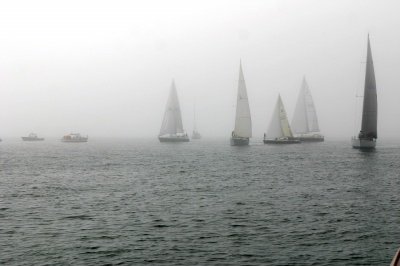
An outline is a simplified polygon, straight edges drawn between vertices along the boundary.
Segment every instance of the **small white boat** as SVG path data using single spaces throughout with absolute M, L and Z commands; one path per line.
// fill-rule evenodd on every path
M 196 109 L 194 105 L 194 119 L 193 126 L 192 139 L 201 139 L 201 135 L 197 129 L 196 120 Z
M 361 129 L 357 137 L 355 135 L 351 140 L 353 148 L 364 149 L 374 149 L 376 145 L 377 133 L 377 98 L 376 83 L 373 62 L 370 43 L 369 37 L 368 35 L 367 53 L 367 57 L 365 78 L 364 91 L 363 103 L 362 120 Z
M 201 139 L 201 135 L 198 131 L 194 129 L 192 133 L 192 139 Z
M 78 133 L 72 133 L 67 135 L 66 135 L 60 140 L 63 142 L 72 143 L 87 142 L 88 140 L 88 136 L 84 137 L 82 136 Z

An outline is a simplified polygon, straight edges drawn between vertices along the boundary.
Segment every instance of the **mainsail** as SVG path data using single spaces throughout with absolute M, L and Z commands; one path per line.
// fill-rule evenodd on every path
M 367 57 L 366 70 L 364 92 L 363 106 L 362 119 L 362 123 L 361 127 L 360 138 L 377 138 L 377 97 L 375 76 L 372 56 L 370 42 L 368 35 Z
M 175 134 L 184 133 L 182 122 L 180 107 L 178 99 L 178 97 L 174 81 L 172 81 L 172 83 L 168 100 L 160 132 L 160 136 L 168 134 Z
M 293 137 L 292 131 L 291 131 L 284 106 L 281 99 L 280 95 L 279 94 L 278 98 L 272 118 L 268 131 L 266 135 L 267 138 L 272 139 L 286 137 L 290 138 Z
M 319 128 L 318 121 L 314 104 L 308 85 L 306 81 L 305 77 L 304 77 L 297 102 L 294 115 L 292 122 L 292 126 L 294 133 L 301 134 L 315 132 L 319 132 Z
M 252 127 L 250 111 L 247 93 L 246 86 L 242 69 L 242 66 L 240 62 L 239 78 L 238 87 L 237 101 L 236 112 L 235 123 L 234 134 L 239 137 L 250 138 L 252 135 Z

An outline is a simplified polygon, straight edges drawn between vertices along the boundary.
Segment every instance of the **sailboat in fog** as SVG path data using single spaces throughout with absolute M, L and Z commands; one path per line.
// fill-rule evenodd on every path
M 184 131 L 183 126 L 180 107 L 176 88 L 174 80 L 172 82 L 170 92 L 162 124 L 158 138 L 160 142 L 188 142 L 189 140 L 187 133 Z
M 377 134 L 377 98 L 376 83 L 373 62 L 370 43 L 369 35 L 368 34 L 367 47 L 367 57 L 365 78 L 364 91 L 363 103 L 362 120 L 361 129 L 357 137 L 354 136 L 352 139 L 352 144 L 353 148 L 367 149 L 371 149 L 375 148 L 376 144 Z
M 193 125 L 192 139 L 201 139 L 201 135 L 197 129 L 196 120 L 196 108 L 194 105 L 194 110 Z
M 302 141 L 324 141 L 324 136 L 320 133 L 316 111 L 313 99 L 307 83 L 305 77 L 304 77 L 298 98 L 292 122 L 292 129 L 295 137 Z
M 267 132 L 264 136 L 264 141 L 263 139 L 264 144 L 291 144 L 300 143 L 300 140 L 294 138 L 292 131 L 290 127 L 285 109 L 282 101 L 280 95 L 279 95 L 269 127 Z
M 231 137 L 230 142 L 232 146 L 241 146 L 248 145 L 250 137 L 252 137 L 252 125 L 249 104 L 246 86 L 243 73 L 241 61 L 240 63 L 239 76 L 238 87 L 237 100 L 235 122 L 235 126 Z

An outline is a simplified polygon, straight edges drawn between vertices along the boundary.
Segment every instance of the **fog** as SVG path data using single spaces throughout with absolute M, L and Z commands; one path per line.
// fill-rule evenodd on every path
M 304 1 L 237 1 L 233 0 L 177 1 L 50 1 L 1 1 L 0 9 L 0 138 L 19 137 L 33 131 L 41 136 L 58 138 L 67 133 L 76 132 L 93 137 L 143 137 L 156 138 L 160 128 L 172 78 L 176 82 L 185 130 L 190 133 L 193 127 L 193 107 L 196 103 L 197 127 L 204 137 L 229 137 L 233 130 L 240 58 L 243 65 L 253 123 L 253 136 L 261 138 L 268 127 L 276 100 L 280 92 L 291 121 L 302 78 L 306 76 L 316 107 L 321 130 L 327 139 L 339 138 L 348 139 L 360 129 L 355 127 L 356 107 L 356 94 L 362 94 L 363 89 L 368 32 L 370 36 L 378 90 L 378 134 L 380 139 L 397 137 L 400 133 L 400 74 L 399 1 L 326 1 L 322 0 Z

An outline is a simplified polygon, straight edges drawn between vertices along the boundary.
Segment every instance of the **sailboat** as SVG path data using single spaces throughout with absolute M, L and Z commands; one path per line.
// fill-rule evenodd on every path
M 248 145 L 250 137 L 252 137 L 252 127 L 250 111 L 247 93 L 241 62 L 240 63 L 238 89 L 237 100 L 235 122 L 235 126 L 231 137 L 230 142 L 232 146 L 241 146 Z
M 293 134 L 289 124 L 286 112 L 280 96 L 279 95 L 268 131 L 264 136 L 264 141 L 263 139 L 264 144 L 291 144 L 300 143 L 300 140 L 293 137 Z
M 193 124 L 194 122 L 193 126 L 192 139 L 201 139 L 201 134 L 198 132 L 196 124 L 196 114 L 195 105 L 194 107 L 194 118 L 193 122 L 194 120 Z
M 292 128 L 296 138 L 302 141 L 311 141 L 313 142 L 324 141 L 324 136 L 320 133 L 316 111 L 312 97 L 307 83 L 305 77 L 304 77 L 297 102 L 294 115 L 292 122 Z
M 183 129 L 182 119 L 181 114 L 175 83 L 176 82 L 172 81 L 170 92 L 162 124 L 158 138 L 160 142 L 188 142 L 189 140 L 187 133 Z
M 352 139 L 352 144 L 353 148 L 367 149 L 371 149 L 375 148 L 376 144 L 377 134 L 377 97 L 375 76 L 373 63 L 370 42 L 368 34 L 367 49 L 367 57 L 365 78 L 364 93 L 363 103 L 362 120 L 361 129 L 357 137 L 354 136 Z

